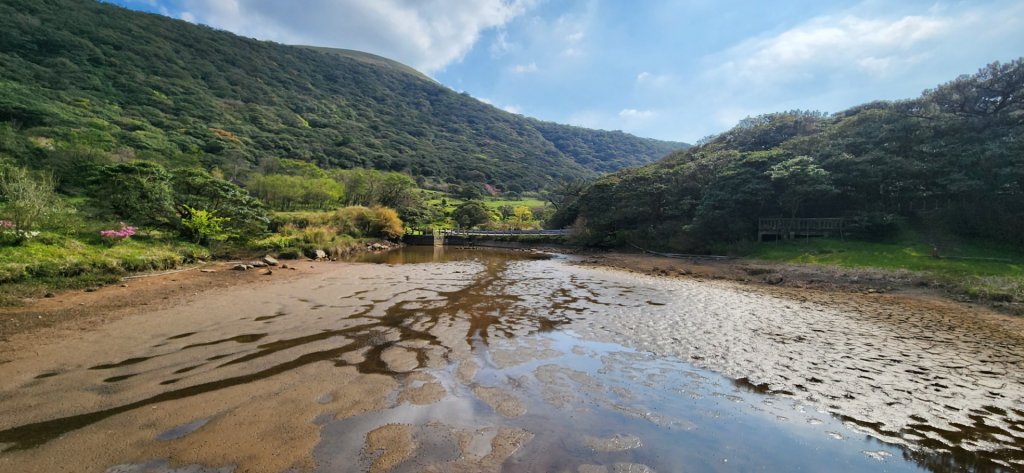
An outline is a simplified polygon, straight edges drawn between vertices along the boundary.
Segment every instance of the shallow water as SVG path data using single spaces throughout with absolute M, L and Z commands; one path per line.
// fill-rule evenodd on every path
M 244 288 L 171 309 L 128 318 L 0 367 L 0 471 L 572 471 L 1012 471 L 1024 469 L 1021 342 L 1012 336 L 928 318 L 928 314 L 885 313 L 874 307 L 829 307 L 769 296 L 729 285 L 641 276 L 623 272 L 588 269 L 529 253 L 441 248 L 409 248 L 363 258 L 368 264 L 341 265 L 331 273 L 258 290 Z

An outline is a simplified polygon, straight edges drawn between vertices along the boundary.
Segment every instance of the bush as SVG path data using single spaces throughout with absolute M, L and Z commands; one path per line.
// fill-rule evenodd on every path
M 851 237 L 862 240 L 871 241 L 881 241 L 890 240 L 896 236 L 900 230 L 899 218 L 892 214 L 881 212 L 860 212 L 846 218 L 844 225 L 844 232 Z

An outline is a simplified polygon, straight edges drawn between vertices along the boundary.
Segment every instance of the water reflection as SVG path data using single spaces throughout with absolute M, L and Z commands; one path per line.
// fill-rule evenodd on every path
M 43 449 L 75 430 L 109 436 L 93 424 L 147 407 L 229 391 L 312 368 L 318 380 L 333 378 L 332 370 L 345 369 L 393 380 L 393 389 L 380 393 L 377 407 L 318 417 L 318 444 L 312 453 L 320 471 L 366 471 L 385 464 L 386 452 L 403 451 L 389 471 L 605 471 L 620 469 L 667 471 L 823 470 L 862 471 L 1013 471 L 994 462 L 1020 460 L 1020 450 L 965 451 L 950 437 L 937 444 L 926 438 L 908 448 L 882 443 L 867 435 L 892 436 L 877 424 L 830 416 L 816 404 L 746 378 L 731 379 L 674 358 L 628 347 L 629 340 L 613 341 L 616 331 L 604 326 L 654 311 L 679 310 L 680 299 L 665 288 L 642 281 L 600 277 L 529 252 L 420 247 L 364 257 L 363 262 L 378 263 L 289 286 L 280 295 L 254 295 L 225 307 L 248 314 L 237 321 L 227 317 L 208 328 L 182 327 L 158 339 L 169 346 L 140 345 L 111 351 L 115 361 L 97 360 L 89 365 L 125 391 L 110 391 L 104 408 L 13 426 L 0 431 L 0 461 L 8 452 Z M 193 422 L 174 418 L 153 438 L 170 446 L 205 434 L 225 413 L 200 411 Z M 47 381 L 88 374 L 89 368 L 68 373 L 49 368 L 21 391 L 3 394 L 11 400 L 47 395 Z M 344 392 L 326 391 L 302 398 L 315 405 L 332 406 L 343 400 Z M 379 437 L 389 439 L 385 448 L 372 446 Z M 261 401 L 276 409 L 273 396 Z

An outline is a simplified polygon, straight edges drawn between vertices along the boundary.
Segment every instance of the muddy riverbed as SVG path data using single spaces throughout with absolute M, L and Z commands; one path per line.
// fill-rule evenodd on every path
M 0 367 L 0 471 L 61 472 L 543 471 L 566 472 L 785 471 L 1022 471 L 1024 462 L 1024 322 L 1000 316 L 905 304 L 894 298 L 858 299 L 773 293 L 732 283 L 656 277 L 576 265 L 572 258 L 495 251 L 407 248 L 364 263 L 344 263 L 305 277 L 202 295 L 175 307 L 145 311 L 18 353 Z

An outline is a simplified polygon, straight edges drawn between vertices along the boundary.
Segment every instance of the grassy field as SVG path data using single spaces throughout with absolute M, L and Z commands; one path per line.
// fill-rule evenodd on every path
M 932 257 L 932 246 L 924 243 L 912 233 L 894 242 L 841 241 L 834 239 L 818 239 L 760 243 L 744 247 L 740 253 L 747 257 L 782 262 L 816 264 L 855 268 L 877 268 L 891 270 L 906 270 L 925 273 L 950 284 L 970 297 L 1003 302 L 1024 301 L 1024 251 L 1008 246 L 972 241 L 957 241 L 939 247 L 939 258 Z
M 488 208 L 494 211 L 503 206 L 507 205 L 513 207 L 525 206 L 532 209 L 549 205 L 545 201 L 537 198 L 529 197 L 517 199 L 506 199 L 491 197 L 484 197 L 479 200 L 484 203 Z M 458 206 L 465 202 L 465 200 L 452 197 L 440 192 L 432 191 L 426 191 L 428 194 L 427 204 L 434 206 L 442 210 L 446 215 L 450 215 Z M 455 224 L 449 219 L 444 219 L 432 223 L 431 226 L 439 228 L 452 228 Z

